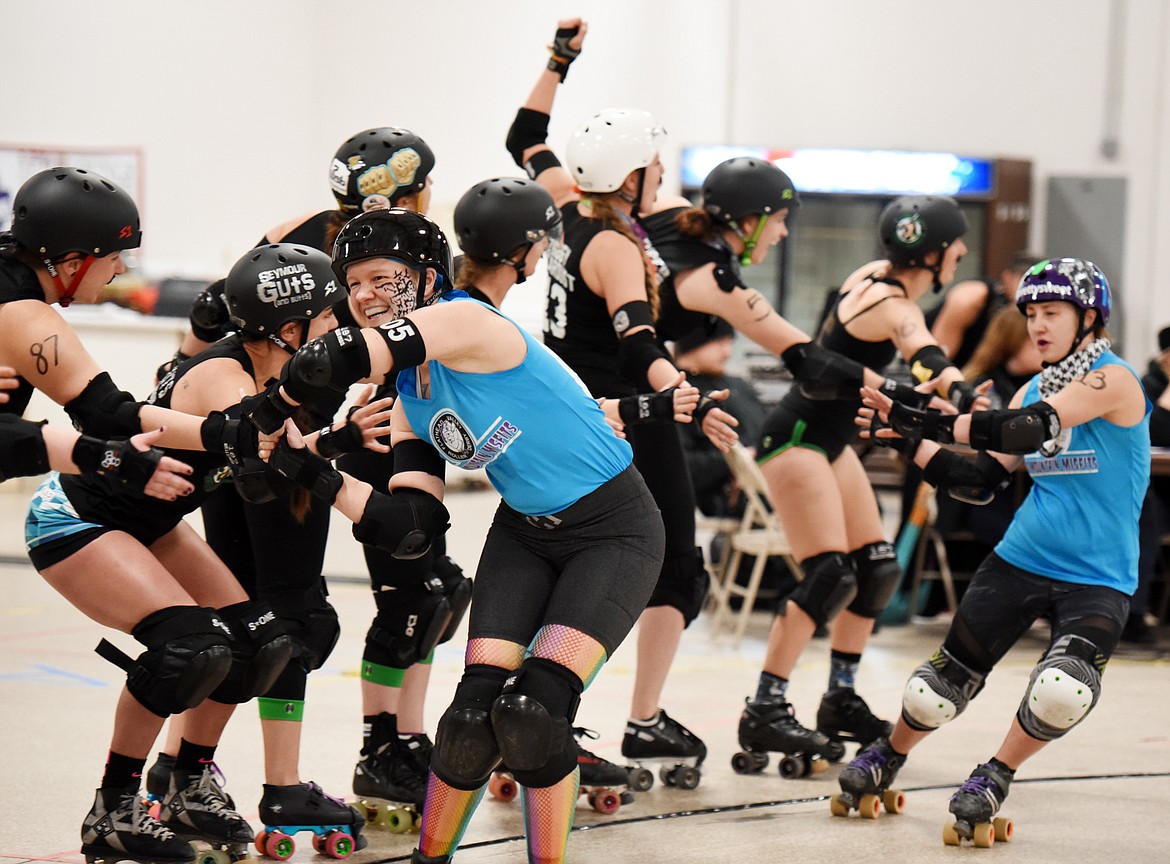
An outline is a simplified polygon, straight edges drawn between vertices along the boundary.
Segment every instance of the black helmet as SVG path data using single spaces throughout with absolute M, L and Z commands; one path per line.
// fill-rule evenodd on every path
M 770 162 L 752 157 L 736 157 L 722 162 L 709 172 L 702 185 L 702 206 L 716 222 L 727 224 L 739 222 L 748 215 L 769 215 L 786 208 L 791 209 L 798 207 L 800 203 L 798 194 L 791 180 L 785 172 Z
M 931 252 L 943 252 L 969 229 L 967 220 L 955 200 L 946 196 L 919 196 L 900 196 L 884 208 L 879 219 L 879 238 L 888 260 L 897 267 L 925 267 L 924 258 Z M 941 265 L 941 257 L 936 267 Z
M 533 180 L 516 178 L 495 178 L 478 183 L 463 195 L 454 210 L 454 225 L 460 246 L 466 255 L 486 262 L 497 263 L 522 246 L 528 248 L 548 236 L 560 236 L 562 216 L 548 192 Z M 523 261 L 517 267 L 519 281 L 523 281 Z
M 289 243 L 277 243 L 258 247 L 248 252 L 233 265 L 225 281 L 224 298 L 231 319 L 244 333 L 267 337 L 286 349 L 290 348 L 279 336 L 280 329 L 289 321 L 303 321 L 302 344 L 305 340 L 309 321 L 345 298 L 345 288 L 337 283 L 328 255 L 311 247 Z
M 345 141 L 336 152 L 330 167 L 330 183 L 341 210 L 351 213 L 394 205 L 403 197 L 423 190 L 428 175 L 435 163 L 433 152 L 424 140 L 409 130 L 393 127 L 378 127 L 361 132 Z
M 370 210 L 357 216 L 343 226 L 334 243 L 332 262 L 334 272 L 346 284 L 345 270 L 353 263 L 372 258 L 387 258 L 399 261 L 416 270 L 434 269 L 437 275 L 432 300 L 450 287 L 453 266 L 451 250 L 445 235 L 434 222 L 417 212 L 400 208 Z M 423 305 L 425 278 L 420 281 L 416 307 Z
M 13 202 L 12 233 L 19 244 L 32 251 L 49 265 L 71 252 L 97 257 L 138 247 L 142 241 L 138 209 L 129 195 L 118 185 L 96 173 L 73 167 L 57 167 L 41 171 L 26 180 L 17 192 Z

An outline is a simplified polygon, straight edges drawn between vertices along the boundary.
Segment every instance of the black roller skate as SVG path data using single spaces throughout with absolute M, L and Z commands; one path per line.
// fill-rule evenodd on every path
M 366 820 L 356 808 L 346 804 L 340 799 L 327 795 L 317 784 L 311 782 L 286 786 L 265 785 L 258 810 L 264 829 L 256 836 L 255 845 L 261 854 L 283 861 L 291 857 L 297 848 L 292 835 L 305 831 L 313 832 L 312 845 L 318 853 L 337 859 L 348 858 L 353 852 L 365 847 L 368 842 L 360 832 Z
M 413 852 L 412 856 L 410 860 L 410 864 L 449 864 L 451 857 L 446 855 L 431 857 L 424 855 L 416 848 Z
M 659 775 L 664 785 L 689 790 L 697 788 L 701 778 L 701 767 L 707 752 L 704 743 L 688 729 L 668 715 L 663 709 L 659 709 L 656 722 L 651 725 L 642 725 L 631 722 L 627 724 L 621 747 L 622 756 L 637 763 L 648 762 L 662 762 Z M 637 768 L 630 769 L 630 787 L 636 791 L 645 791 L 652 786 L 653 776 L 647 784 L 646 777 L 650 772 L 639 764 Z
M 836 687 L 827 691 L 822 698 L 817 714 L 817 730 L 835 742 L 852 741 L 858 743 L 860 751 L 879 739 L 889 737 L 893 730 L 893 724 L 875 716 L 867 704 L 852 688 Z
M 732 767 L 739 774 L 760 773 L 769 763 L 769 750 L 783 754 L 778 767 L 782 777 L 794 779 L 826 770 L 829 762 L 838 761 L 844 755 L 844 747 L 838 742 L 833 742 L 820 732 L 803 727 L 795 718 L 792 705 L 787 702 L 755 702 L 747 700 L 739 722 L 738 739 L 741 750 L 732 756 Z
M 595 811 L 607 815 L 617 812 L 621 805 L 633 803 L 634 796 L 629 790 L 631 771 L 639 770 L 620 766 L 595 754 L 581 746 L 580 739 L 584 737 L 595 739 L 599 737 L 595 731 L 575 726 L 572 731 L 577 739 L 578 765 L 580 776 L 580 793 L 587 796 L 589 804 Z M 654 777 L 650 773 L 651 785 Z
M 197 853 L 200 864 L 229 864 L 247 857 L 247 848 L 254 836 L 251 827 L 234 808 L 234 803 L 223 790 L 219 780 L 222 776 L 214 763 L 209 763 L 197 774 L 190 775 L 173 770 L 168 795 L 159 815 L 159 822 L 182 838 L 190 840 Z
M 419 827 L 423 802 L 425 798 L 428 768 L 433 745 L 425 734 L 414 735 L 407 739 L 398 738 L 395 715 L 383 713 L 376 718 L 353 775 L 353 791 L 358 800 L 357 807 L 369 823 L 387 828 L 393 833 L 406 833 Z
M 152 816 L 157 819 L 161 810 L 162 805 L 169 791 L 170 779 L 176 756 L 163 752 L 159 752 L 154 763 L 147 772 L 145 779 L 146 801 Z
M 996 816 L 1007 796 L 1014 772 L 993 761 L 977 767 L 950 800 L 949 809 L 956 819 L 953 825 L 945 825 L 943 829 L 943 843 L 950 846 L 959 846 L 963 839 L 971 840 L 977 848 L 990 848 L 996 840 L 1003 842 L 1012 839 L 1014 825 L 1010 819 Z
M 81 832 L 81 851 L 87 863 L 129 861 L 152 862 L 193 862 L 197 853 L 191 844 L 180 838 L 150 815 L 136 787 L 123 789 L 98 789 L 92 809 L 83 821 Z
M 862 818 L 877 819 L 879 814 L 879 803 L 888 813 L 902 814 L 905 804 L 904 794 L 900 791 L 890 788 L 900 768 L 905 760 L 905 756 L 895 753 L 885 738 L 881 738 L 861 751 L 839 774 L 838 781 L 842 791 L 831 798 L 831 811 L 834 816 L 848 816 L 851 809 L 857 809 Z

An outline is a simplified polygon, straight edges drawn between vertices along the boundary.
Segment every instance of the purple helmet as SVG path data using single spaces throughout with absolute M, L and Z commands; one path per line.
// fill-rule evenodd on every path
M 1071 302 L 1084 310 L 1096 308 L 1102 327 L 1108 322 L 1112 303 L 1111 292 L 1107 279 L 1100 269 L 1089 260 L 1074 258 L 1060 258 L 1042 261 L 1027 271 L 1021 280 L 1016 295 L 1016 303 L 1021 312 L 1025 311 L 1026 304 L 1036 302 L 1061 301 Z

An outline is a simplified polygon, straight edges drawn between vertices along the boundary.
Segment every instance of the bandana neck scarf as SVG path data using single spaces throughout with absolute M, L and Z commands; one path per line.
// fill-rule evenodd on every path
M 1042 398 L 1048 398 L 1059 392 L 1070 383 L 1083 377 L 1093 365 L 1111 345 L 1110 339 L 1098 338 L 1086 348 L 1073 353 L 1058 363 L 1043 369 L 1040 375 L 1039 389 Z

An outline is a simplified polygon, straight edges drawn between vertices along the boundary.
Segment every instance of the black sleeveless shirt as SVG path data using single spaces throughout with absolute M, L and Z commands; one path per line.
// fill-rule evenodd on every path
M 5 235 L 0 235 L 0 304 L 24 300 L 46 301 L 44 294 L 34 270 L 12 256 L 13 246 L 4 244 Z M 35 388 L 31 383 L 22 377 L 18 377 L 18 388 L 7 391 L 9 398 L 7 402 L 0 404 L 0 413 L 22 416 L 30 401 Z
M 709 242 L 682 234 L 676 223 L 677 216 L 689 208 L 679 207 L 655 213 L 645 218 L 643 222 L 654 248 L 662 258 L 667 274 L 659 283 L 659 312 L 656 327 L 660 342 L 675 341 L 696 331 L 708 336 L 714 332 L 717 318 L 702 312 L 686 309 L 678 299 L 675 287 L 675 279 L 685 273 L 711 263 L 724 267 L 739 275 L 739 263 L 730 248 L 721 243 Z
M 191 466 L 195 470 L 189 478 L 195 488 L 191 494 L 173 501 L 166 501 L 131 491 L 116 481 L 92 475 L 61 475 L 61 485 L 80 517 L 85 520 L 125 531 L 148 544 L 173 529 L 183 517 L 197 509 L 214 492 L 231 477 L 224 454 L 165 448 L 166 454 Z M 255 374 L 252 362 L 239 337 L 234 335 L 223 339 L 191 358 L 182 362 L 165 375 L 145 402 L 169 409 L 175 386 L 191 369 L 208 360 L 226 357 L 237 361 L 249 375 Z

